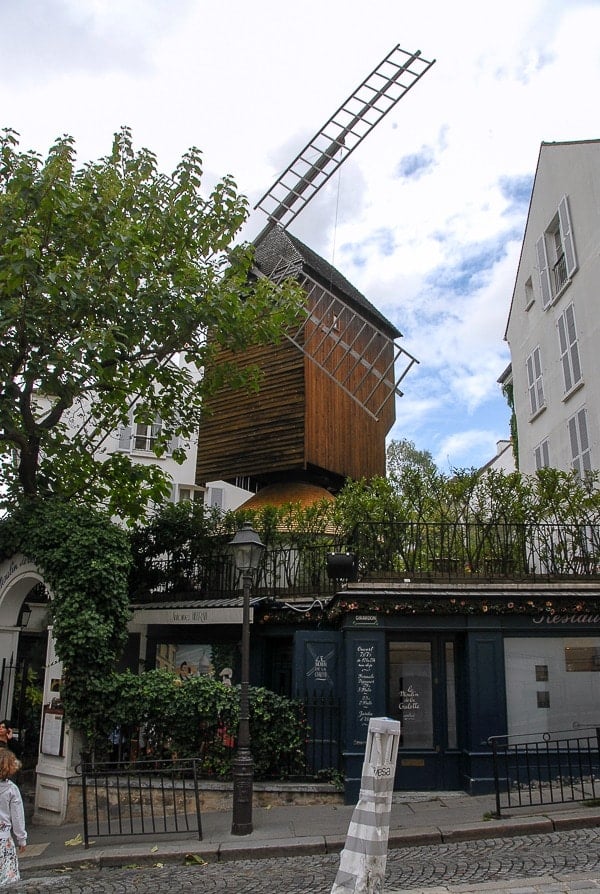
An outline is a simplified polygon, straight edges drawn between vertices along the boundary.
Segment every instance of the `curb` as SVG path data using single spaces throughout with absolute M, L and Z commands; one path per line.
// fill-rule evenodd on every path
M 25 854 L 20 860 L 21 874 L 24 879 L 43 871 L 65 868 L 117 867 L 130 864 L 181 863 L 188 855 L 210 862 L 228 862 L 240 860 L 276 859 L 294 856 L 320 856 L 337 854 L 345 847 L 345 835 L 323 835 L 238 842 L 217 842 L 189 840 L 184 843 L 166 843 L 142 847 L 136 844 L 111 847 L 95 847 L 59 857 L 42 855 L 28 858 Z M 600 826 L 600 811 L 571 813 L 558 814 L 552 817 L 541 815 L 448 826 L 426 826 L 389 832 L 388 849 L 397 849 L 457 842 L 524 836 Z

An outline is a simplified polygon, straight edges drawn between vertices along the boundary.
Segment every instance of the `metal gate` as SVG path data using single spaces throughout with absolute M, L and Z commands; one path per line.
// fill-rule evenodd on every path
M 16 660 L 12 654 L 10 659 L 3 658 L 0 665 L 0 719 L 9 719 L 12 725 L 15 737 L 19 739 L 19 744 L 23 745 L 22 737 L 23 721 L 25 714 L 26 696 L 29 672 L 31 665 L 26 659 Z

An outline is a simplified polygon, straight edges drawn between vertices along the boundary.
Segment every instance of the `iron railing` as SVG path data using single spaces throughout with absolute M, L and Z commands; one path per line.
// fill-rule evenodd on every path
M 598 576 L 600 572 L 600 526 L 586 524 L 468 523 L 448 522 L 432 523 L 416 521 L 412 522 L 394 522 L 360 523 L 355 532 L 354 548 L 358 554 L 359 575 L 364 579 L 483 579 L 539 579 Z
M 457 522 L 390 521 L 386 522 L 361 522 L 346 539 L 325 536 L 316 544 L 314 536 L 308 544 L 267 546 L 253 584 L 253 595 L 284 599 L 296 596 L 318 598 L 336 593 L 341 582 L 330 578 L 327 572 L 327 556 L 333 552 L 350 552 L 356 554 L 359 580 L 423 579 L 544 580 L 563 577 L 600 577 L 600 526 L 596 524 L 560 524 Z M 239 595 L 242 588 L 240 575 L 235 569 L 223 543 L 214 543 L 200 555 L 184 551 L 160 559 L 138 562 L 131 583 L 131 602 L 141 603 L 182 597 L 200 599 Z
M 497 816 L 501 816 L 501 810 L 550 804 L 580 802 L 597 799 L 600 795 L 600 726 L 576 730 L 556 731 L 535 735 L 507 736 L 494 736 L 487 741 L 492 749 Z
M 202 839 L 199 786 L 196 759 L 139 762 L 135 764 L 121 763 L 95 763 L 85 758 L 78 769 L 81 776 L 84 836 L 84 846 L 89 847 L 90 838 L 134 835 L 194 832 Z

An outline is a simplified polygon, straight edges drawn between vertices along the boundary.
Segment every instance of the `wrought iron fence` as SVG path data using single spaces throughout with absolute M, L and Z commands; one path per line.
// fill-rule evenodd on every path
M 89 847 L 90 838 L 134 835 L 196 832 L 200 840 L 202 836 L 198 774 L 198 761 L 194 759 L 184 760 L 147 761 L 135 763 L 96 763 L 84 758 L 78 770 L 81 775 L 84 836 L 84 846 Z
M 433 523 L 417 522 L 362 523 L 356 527 L 354 545 L 359 557 L 359 574 L 364 579 L 390 579 L 402 577 L 413 579 L 457 578 L 508 579 L 599 576 L 600 572 L 600 526 L 585 524 L 549 524 L 469 523 L 447 522 Z
M 340 582 L 329 577 L 326 557 L 336 551 L 356 554 L 359 580 L 434 579 L 543 579 L 566 577 L 600 577 L 600 526 L 592 524 L 551 524 L 517 523 L 391 521 L 387 522 L 361 522 L 344 541 L 325 536 L 317 543 L 314 536 L 307 544 L 267 547 L 254 580 L 253 594 L 274 597 L 310 596 L 314 598 L 333 594 L 340 586 Z M 131 583 L 131 601 L 141 603 L 163 598 L 210 598 L 238 595 L 242 588 L 240 576 L 225 550 L 225 544 L 216 542 L 211 546 L 204 544 L 202 556 L 184 552 L 137 565 Z
M 491 737 L 488 742 L 492 749 L 497 816 L 505 809 L 592 800 L 600 797 L 600 727 L 591 727 L 578 730 L 547 732 L 541 735 L 503 736 Z
M 241 575 L 228 555 L 215 551 L 202 556 L 182 555 L 162 557 L 137 566 L 132 576 L 130 589 L 132 602 L 142 603 L 166 597 L 207 598 L 238 595 L 242 589 Z M 254 577 L 253 595 L 311 596 L 316 597 L 335 593 L 335 582 L 328 577 L 326 565 L 326 556 L 333 548 L 326 540 L 317 545 L 268 547 L 261 560 L 261 564 Z

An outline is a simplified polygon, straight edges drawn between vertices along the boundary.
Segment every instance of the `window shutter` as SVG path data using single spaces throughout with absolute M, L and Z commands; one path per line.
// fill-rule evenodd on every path
M 581 452 L 583 453 L 589 449 L 589 442 L 587 428 L 586 409 L 582 409 L 578 412 L 577 417 L 579 432 Z
M 551 300 L 552 295 L 550 277 L 549 265 L 545 240 L 545 235 L 537 240 L 536 247 L 543 307 L 547 307 Z
M 223 507 L 223 488 L 214 487 L 210 489 L 210 505 L 215 508 L 222 509 Z
M 542 459 L 544 468 L 548 468 L 550 464 L 549 457 L 549 441 L 545 440 L 542 444 Z
M 567 277 L 569 277 L 577 270 L 577 262 L 573 237 L 572 228 L 568 204 L 568 198 L 564 196 L 559 205 L 558 212 L 562 243 L 565 256 Z
M 576 418 L 572 417 L 569 421 L 568 425 L 569 429 L 569 434 L 572 457 L 575 461 L 579 454 L 579 447 L 577 433 Z
M 536 470 L 549 467 L 549 443 L 547 439 L 540 443 L 541 444 L 536 447 L 534 452 L 535 456 L 535 462 Z
M 118 447 L 119 451 L 130 452 L 131 447 L 131 443 L 132 431 L 131 425 L 127 425 L 122 427 L 119 431 L 119 445 Z
M 568 347 L 567 335 L 565 321 L 565 316 L 563 313 L 557 321 L 561 359 L 563 373 L 565 393 L 569 392 L 573 385 Z

